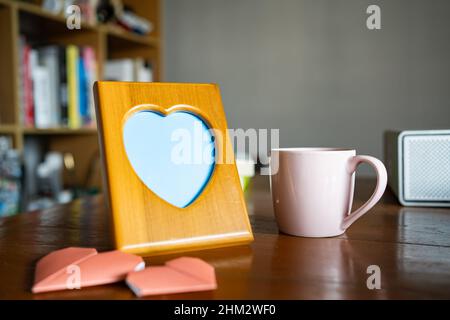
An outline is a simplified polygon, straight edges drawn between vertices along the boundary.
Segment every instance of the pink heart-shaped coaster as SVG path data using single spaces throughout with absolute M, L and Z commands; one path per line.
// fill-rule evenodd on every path
M 189 257 L 182 257 L 167 262 L 164 266 L 149 267 L 141 271 L 136 272 L 132 272 L 126 277 L 126 282 L 132 291 L 138 296 L 169 294 L 198 291 L 215 290 L 217 286 L 214 267 L 200 259 Z
M 145 263 L 141 257 L 119 251 L 111 251 L 102 253 L 98 253 L 96 249 L 88 248 L 80 248 L 71 247 L 55 251 L 42 258 L 37 264 L 35 274 L 35 281 L 31 292 L 36 293 L 77 288 L 113 283 L 123 280 L 129 272 L 145 269 Z

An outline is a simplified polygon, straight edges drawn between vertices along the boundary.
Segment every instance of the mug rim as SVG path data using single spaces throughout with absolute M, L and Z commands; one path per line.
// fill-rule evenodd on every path
M 350 152 L 356 152 L 356 149 L 346 148 L 322 147 L 286 147 L 284 148 L 275 148 L 270 150 L 273 152 L 285 152 L 302 154 L 307 153 L 329 153 Z

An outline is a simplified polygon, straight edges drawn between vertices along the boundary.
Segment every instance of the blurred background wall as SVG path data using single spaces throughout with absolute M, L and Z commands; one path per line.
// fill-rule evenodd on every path
M 164 59 L 165 81 L 188 82 L 214 82 L 220 84 L 229 126 L 235 128 L 280 128 L 280 146 L 324 146 L 355 147 L 359 153 L 382 157 L 382 132 L 387 129 L 450 128 L 450 18 L 450 0 L 402 0 L 380 1 L 350 0 L 166 0 L 164 10 L 164 32 L 165 38 Z M 371 3 L 381 6 L 381 30 L 368 30 L 366 26 L 367 8 Z M 364 174 L 371 173 L 364 167 Z

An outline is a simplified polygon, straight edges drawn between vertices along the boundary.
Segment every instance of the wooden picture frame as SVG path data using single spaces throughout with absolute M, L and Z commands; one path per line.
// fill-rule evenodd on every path
M 117 248 L 123 251 L 143 255 L 159 254 L 248 243 L 253 240 L 251 228 L 227 130 L 227 125 L 218 86 L 213 84 L 145 83 L 98 81 L 94 87 L 99 135 L 109 207 L 112 213 L 114 233 Z M 156 112 L 165 117 L 180 111 L 192 113 L 200 118 L 223 138 L 214 140 L 216 151 L 224 161 L 216 162 L 211 175 L 203 190 L 194 201 L 182 209 L 164 200 L 146 186 L 135 172 L 127 156 L 123 139 L 124 125 L 130 115 L 142 111 Z

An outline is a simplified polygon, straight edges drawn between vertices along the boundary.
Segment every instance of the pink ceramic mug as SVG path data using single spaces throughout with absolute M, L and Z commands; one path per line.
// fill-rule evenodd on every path
M 379 200 L 383 194 L 387 183 L 387 175 L 385 167 L 381 161 L 371 156 L 357 156 L 355 150 L 330 148 L 283 148 L 272 150 L 271 163 L 271 185 L 274 208 L 279 230 L 285 233 L 298 236 L 313 237 L 328 237 L 340 235 L 354 222 L 373 207 Z M 370 164 L 375 170 L 377 174 L 377 184 L 374 192 L 370 199 L 357 210 L 350 213 L 353 200 L 355 171 L 358 165 L 364 162 Z

